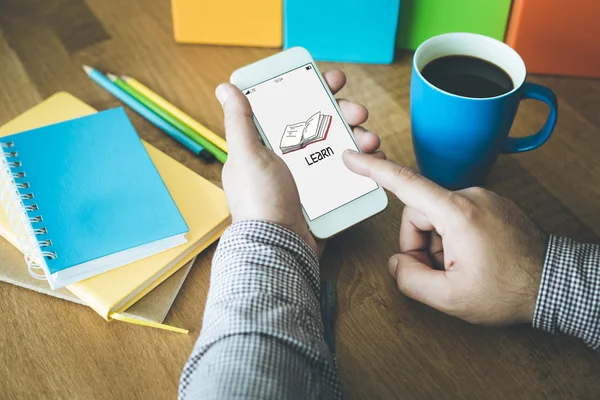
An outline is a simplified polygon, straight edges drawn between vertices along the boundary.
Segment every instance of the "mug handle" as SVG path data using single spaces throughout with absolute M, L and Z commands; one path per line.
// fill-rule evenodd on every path
M 547 104 L 550 108 L 550 112 L 547 121 L 541 130 L 537 133 L 530 136 L 518 138 L 509 137 L 504 144 L 502 153 L 516 153 L 528 151 L 536 149 L 547 141 L 555 127 L 557 119 L 558 107 L 556 95 L 547 87 L 533 83 L 525 82 L 521 99 L 532 99 L 541 101 Z

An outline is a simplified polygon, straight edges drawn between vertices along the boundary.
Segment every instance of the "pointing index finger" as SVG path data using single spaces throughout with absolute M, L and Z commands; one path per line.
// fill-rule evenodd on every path
M 394 194 L 404 203 L 427 217 L 437 219 L 450 210 L 450 198 L 451 192 L 425 178 L 410 168 L 364 154 L 348 150 L 343 155 L 344 163 L 350 170 L 360 175 L 369 177 Z

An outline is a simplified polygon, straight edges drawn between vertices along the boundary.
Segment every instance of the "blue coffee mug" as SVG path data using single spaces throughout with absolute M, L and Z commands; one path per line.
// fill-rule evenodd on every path
M 549 88 L 526 81 L 526 67 L 521 57 L 509 46 L 495 39 L 481 35 L 468 33 L 450 33 L 434 37 L 421 44 L 414 54 L 410 96 L 413 145 L 420 173 L 444 187 L 453 190 L 482 185 L 500 153 L 515 153 L 533 150 L 545 143 L 555 127 L 558 109 L 556 97 Z M 503 95 L 487 98 L 471 98 L 459 96 L 435 87 L 424 78 L 421 72 L 426 65 L 437 58 L 451 55 L 465 55 L 479 58 L 495 64 L 508 73 L 514 83 L 514 89 Z M 548 104 L 550 108 L 549 117 L 541 130 L 532 136 L 517 138 L 508 137 L 519 105 L 522 99 L 535 99 Z

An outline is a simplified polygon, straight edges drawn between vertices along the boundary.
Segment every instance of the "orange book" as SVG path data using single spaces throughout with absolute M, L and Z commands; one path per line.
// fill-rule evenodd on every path
M 515 49 L 523 58 L 529 72 L 534 73 L 579 76 L 584 77 L 600 77 L 600 0 L 580 0 L 575 2 L 567 0 L 514 0 L 508 29 L 506 37 L 506 43 Z
M 282 23 L 283 17 L 281 0 L 218 0 L 171 0 L 175 41 L 182 43 L 190 43 L 224 45 L 264 47 L 282 47 Z

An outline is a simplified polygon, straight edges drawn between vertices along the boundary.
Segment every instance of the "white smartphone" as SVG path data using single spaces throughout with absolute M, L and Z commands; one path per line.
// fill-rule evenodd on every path
M 241 89 L 251 104 L 255 123 L 264 143 L 283 159 L 291 171 L 298 188 L 304 215 L 312 234 L 319 238 L 328 238 L 384 210 L 388 202 L 383 188 L 370 179 L 351 172 L 343 163 L 342 154 L 346 149 L 358 150 L 351 129 L 344 120 L 336 101 L 308 51 L 300 47 L 295 47 L 282 52 L 237 70 L 231 75 L 231 83 Z

